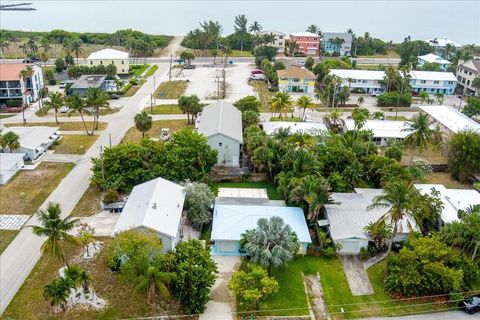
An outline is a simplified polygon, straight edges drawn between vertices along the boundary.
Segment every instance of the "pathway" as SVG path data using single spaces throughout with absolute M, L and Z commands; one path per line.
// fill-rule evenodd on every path
M 322 319 L 326 319 L 330 320 L 331 318 L 328 312 L 328 309 L 324 297 L 324 293 L 323 288 L 321 282 L 319 273 L 316 275 L 305 275 L 304 278 L 307 287 L 308 297 L 310 297 L 312 310 L 315 316 L 314 319 L 320 320 Z
M 340 255 L 346 277 L 351 291 L 353 296 L 370 295 L 374 293 L 367 274 L 363 266 L 363 264 L 360 260 L 358 256 L 354 255 Z
M 235 311 L 235 299 L 228 287 L 228 282 L 233 274 L 239 267 L 241 262 L 241 258 L 237 256 L 213 256 L 213 260 L 216 262 L 218 270 L 217 279 L 211 291 L 210 296 L 211 300 L 207 303 L 205 312 L 200 316 L 200 320 L 222 320 L 237 319 L 234 315 Z
M 70 154 L 63 154 L 51 153 L 47 153 L 43 156 L 42 161 L 51 162 L 69 162 L 76 163 L 81 160 L 83 159 L 82 155 Z
M 29 215 L 0 215 L 0 230 L 20 230 L 22 227 L 30 217 Z

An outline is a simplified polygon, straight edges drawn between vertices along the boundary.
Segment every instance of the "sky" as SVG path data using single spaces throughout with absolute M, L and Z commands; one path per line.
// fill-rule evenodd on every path
M 44 0 L 30 0 L 38 11 L 0 11 L 0 28 L 13 30 L 46 31 L 54 29 L 62 29 L 70 31 L 113 32 L 119 29 L 130 28 L 153 34 L 181 35 L 199 26 L 199 21 L 210 20 L 217 20 L 223 25 L 224 35 L 233 32 L 233 20 L 235 15 L 245 14 L 250 22 L 258 20 L 265 30 L 278 30 L 286 33 L 304 31 L 309 24 L 315 24 L 324 32 L 339 32 L 352 28 L 357 35 L 368 31 L 370 35 L 385 40 L 402 41 L 408 34 L 414 39 L 448 38 L 461 44 L 473 43 L 480 44 L 480 0 L 460 1 L 437 0 L 393 1 L 388 0 L 364 1 L 357 0 L 345 1 L 341 0 L 331 1 L 318 0 L 314 1 L 278 0 L 260 1 L 199 1 L 163 1 L 159 0 L 143 1 L 124 0 L 116 1 L 90 0 L 85 1 L 69 0 L 48 1 Z M 2 4 L 18 3 L 23 1 L 0 0 Z

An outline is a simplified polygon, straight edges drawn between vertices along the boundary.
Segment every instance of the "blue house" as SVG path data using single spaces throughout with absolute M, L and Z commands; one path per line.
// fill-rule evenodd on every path
M 424 65 L 426 63 L 434 63 L 439 65 L 440 69 L 440 70 L 444 71 L 448 70 L 447 69 L 451 64 L 451 62 L 441 57 L 431 53 L 428 54 L 420 56 L 418 56 L 418 66 L 420 67 Z
M 321 44 L 322 48 L 322 52 L 327 52 L 331 54 L 336 52 L 342 56 L 347 55 L 347 56 L 351 55 L 352 43 L 352 34 L 346 33 L 324 32 L 322 35 L 322 40 Z M 336 43 L 335 40 L 336 38 L 344 40 L 342 43 Z
M 419 92 L 424 91 L 430 94 L 442 93 L 446 95 L 453 95 L 457 84 L 457 79 L 453 73 L 449 72 L 418 71 L 411 71 L 410 73 L 411 79 L 410 83 L 413 92 Z
M 213 255 L 241 256 L 247 254 L 240 245 L 240 241 L 243 233 L 247 230 L 253 229 L 257 227 L 257 221 L 261 218 L 268 218 L 277 216 L 283 219 L 284 223 L 289 225 L 296 234 L 300 243 L 299 254 L 306 254 L 307 245 L 312 242 L 302 208 L 296 207 L 272 206 L 262 205 L 223 205 L 216 205 L 214 209 L 211 239 L 213 242 Z

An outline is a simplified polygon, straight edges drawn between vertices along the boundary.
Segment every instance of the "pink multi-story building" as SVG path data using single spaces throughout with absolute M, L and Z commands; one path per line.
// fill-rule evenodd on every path
M 300 52 L 308 56 L 320 56 L 320 36 L 316 34 L 308 32 L 300 32 L 296 33 L 290 33 L 290 42 L 296 42 L 298 46 L 296 52 Z

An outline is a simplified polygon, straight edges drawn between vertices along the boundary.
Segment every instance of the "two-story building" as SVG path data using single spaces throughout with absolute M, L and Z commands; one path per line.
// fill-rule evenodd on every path
M 475 58 L 459 64 L 456 71 L 456 75 L 458 80 L 458 84 L 461 89 L 463 93 L 471 95 L 472 94 L 477 95 L 475 96 L 480 96 L 480 92 L 477 88 L 473 87 L 473 81 L 476 77 L 480 76 L 480 58 Z
M 301 53 L 307 56 L 319 56 L 321 47 L 320 40 L 320 35 L 309 32 L 299 32 L 297 33 L 290 33 L 290 42 L 295 42 L 298 46 L 297 52 Z
M 279 80 L 279 90 L 284 92 L 295 93 L 302 93 L 313 94 L 315 89 L 315 75 L 310 71 L 304 68 L 294 67 L 289 67 L 286 69 L 277 71 L 278 76 Z
M 109 48 L 92 53 L 88 56 L 87 61 L 87 65 L 91 66 L 104 65 L 106 66 L 112 64 L 116 66 L 117 72 L 119 74 L 125 74 L 129 72 L 129 53 Z
M 439 65 L 440 66 L 440 70 L 444 71 L 448 70 L 447 69 L 451 64 L 451 62 L 437 55 L 430 53 L 429 54 L 418 56 L 417 60 L 418 62 L 418 67 L 422 67 L 425 63 L 434 63 Z
M 410 83 L 413 92 L 419 92 L 423 91 L 431 94 L 442 93 L 446 95 L 453 95 L 457 84 L 457 79 L 453 73 L 449 72 L 418 71 L 411 71 L 410 73 L 411 79 Z
M 445 57 L 445 49 L 447 45 L 451 46 L 455 49 L 459 49 L 463 46 L 449 39 L 445 38 L 433 38 L 435 39 L 428 40 L 429 44 L 434 48 L 435 52 L 435 54 Z
M 38 100 L 40 97 L 40 91 L 43 86 L 43 80 L 42 69 L 38 66 L 33 64 L 15 63 L 7 63 L 0 66 L 0 107 L 5 105 L 6 101 L 11 100 L 18 100 L 20 104 L 28 104 Z M 33 72 L 31 76 L 24 79 L 20 77 L 20 72 L 29 66 L 31 67 Z
M 267 45 L 272 46 L 276 48 L 278 53 L 284 53 L 285 49 L 286 34 L 279 31 L 271 30 L 263 30 L 258 32 L 259 37 L 260 36 L 267 35 L 273 35 L 274 37 L 273 42 L 267 43 Z
M 67 93 L 70 95 L 77 94 L 81 96 L 85 96 L 89 88 L 98 88 L 106 91 L 107 86 L 105 80 L 107 75 L 82 75 L 77 79 L 69 89 Z
M 327 52 L 331 54 L 336 53 L 343 56 L 348 56 L 351 54 L 352 42 L 352 34 L 347 33 L 323 32 L 322 37 L 321 46 L 322 52 Z
M 383 71 L 361 70 L 345 69 L 332 69 L 329 74 L 342 78 L 342 86 L 348 86 L 352 92 L 365 93 L 379 92 L 383 91 L 383 86 L 382 88 L 381 82 L 384 78 L 385 74 Z

